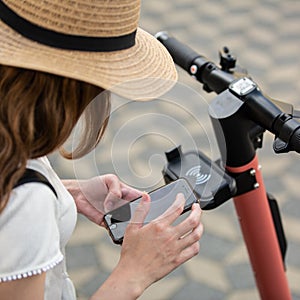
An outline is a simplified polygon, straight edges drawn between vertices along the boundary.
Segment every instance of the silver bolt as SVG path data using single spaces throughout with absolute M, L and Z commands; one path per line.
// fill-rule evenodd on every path
M 251 169 L 250 171 L 250 175 L 253 176 L 255 176 L 256 172 L 256 170 L 255 169 Z
M 259 183 L 255 183 L 253 187 L 254 187 L 254 189 L 260 188 L 258 187 L 260 186 Z

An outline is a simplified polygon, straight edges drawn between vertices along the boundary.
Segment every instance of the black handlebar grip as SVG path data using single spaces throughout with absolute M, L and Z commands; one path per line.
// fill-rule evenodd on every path
M 291 137 L 290 140 L 289 145 L 290 149 L 297 152 L 298 153 L 300 153 L 300 127 L 298 127 L 294 132 Z
M 176 64 L 183 68 L 185 71 L 190 72 L 190 67 L 195 59 L 202 56 L 186 45 L 180 42 L 175 38 L 171 36 L 168 35 L 168 33 L 163 31 L 164 32 L 158 32 L 155 36 L 167 49 Z

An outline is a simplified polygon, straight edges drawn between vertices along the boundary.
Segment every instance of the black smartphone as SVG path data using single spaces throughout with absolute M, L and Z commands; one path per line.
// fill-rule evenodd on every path
M 155 219 L 161 215 L 172 205 L 175 200 L 178 193 L 182 193 L 186 200 L 183 213 L 184 213 L 191 209 L 193 203 L 199 203 L 197 198 L 187 180 L 181 178 L 168 184 L 150 192 L 149 194 L 151 198 L 150 209 L 145 219 L 144 224 L 148 223 Z M 140 202 L 141 197 L 140 197 L 121 206 L 109 212 L 104 215 L 104 221 L 109 231 L 111 237 L 114 243 L 118 244 L 122 244 L 125 231 L 127 226 L 131 219 L 134 214 L 136 208 Z

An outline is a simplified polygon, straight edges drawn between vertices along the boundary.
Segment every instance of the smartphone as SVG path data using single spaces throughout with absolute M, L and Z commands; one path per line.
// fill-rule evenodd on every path
M 150 192 L 149 194 L 151 198 L 150 209 L 145 219 L 144 224 L 148 223 L 155 219 L 165 212 L 174 202 L 178 193 L 182 193 L 186 200 L 184 208 L 182 214 L 186 212 L 191 209 L 193 203 L 200 203 L 193 191 L 187 180 L 181 178 L 168 184 Z M 140 202 L 141 198 L 140 197 L 105 214 L 104 217 L 104 221 L 109 231 L 109 233 L 114 243 L 118 244 L 122 244 L 124 235 L 126 228 L 134 214 L 136 208 Z

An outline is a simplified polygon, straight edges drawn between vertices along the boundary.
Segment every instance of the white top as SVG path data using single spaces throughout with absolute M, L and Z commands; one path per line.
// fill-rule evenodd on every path
M 74 229 L 77 217 L 76 208 L 73 198 L 65 188 L 51 166 L 47 158 L 45 157 L 29 161 L 26 167 L 36 170 L 45 176 L 53 186 L 58 196 L 56 197 L 52 190 L 48 186 L 44 184 L 34 182 L 21 185 L 13 190 L 7 205 L 4 210 L 0 215 L 0 282 L 15 280 L 46 272 L 45 295 L 44 299 L 49 300 L 57 299 L 72 300 L 76 299 L 74 287 L 66 272 L 66 265 L 64 257 L 64 248 Z

